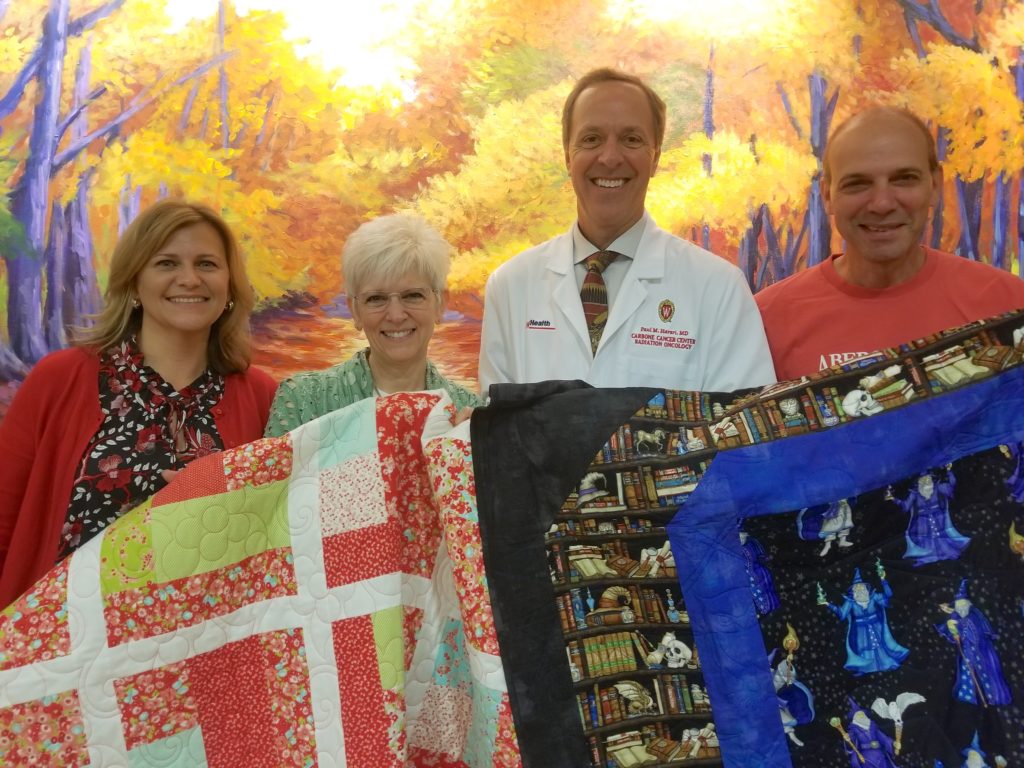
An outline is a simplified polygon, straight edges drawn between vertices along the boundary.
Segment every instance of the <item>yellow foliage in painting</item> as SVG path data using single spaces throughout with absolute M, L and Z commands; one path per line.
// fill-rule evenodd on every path
M 0 32 L 0 75 L 4 76 L 16 74 L 24 64 L 26 59 L 30 54 L 35 45 L 35 40 L 23 36 L 16 27 L 8 27 Z
M 853 4 L 831 0 L 779 0 L 774 22 L 759 30 L 755 44 L 738 48 L 752 57 L 750 68 L 762 66 L 774 77 L 787 81 L 793 78 L 804 78 L 815 69 L 826 77 L 845 76 L 858 67 L 855 50 L 852 44 L 854 37 L 864 33 L 864 25 Z
M 474 122 L 474 154 L 465 157 L 458 173 L 448 173 L 432 178 L 416 202 L 417 210 L 442 231 L 458 249 L 471 254 L 494 241 L 521 240 L 536 243 L 565 228 L 574 215 L 574 205 L 568 184 L 561 141 L 559 109 L 570 84 L 564 83 L 520 101 L 507 102 L 490 108 L 484 116 Z M 507 254 L 507 249 L 499 247 L 498 252 Z
M 997 60 L 1000 68 L 1007 68 L 1018 62 L 1024 60 L 1024 12 L 1024 3 L 1019 2 L 1010 5 L 1003 16 L 994 23 L 991 33 L 988 37 L 988 49 Z
M 980 178 L 988 171 L 1003 171 L 1011 175 L 1024 168 L 1024 144 L 1010 139 L 1021 136 L 1021 104 L 1015 92 L 1011 73 L 994 65 L 990 56 L 956 46 L 943 44 L 934 47 L 923 60 L 907 54 L 893 61 L 893 69 L 904 78 L 903 96 L 907 107 L 920 114 L 933 116 L 937 123 L 950 131 L 948 155 L 944 163 L 948 171 L 954 171 L 967 181 Z
M 725 232 L 732 238 L 738 239 L 750 225 L 750 216 L 759 205 L 766 202 L 775 212 L 801 206 L 816 166 L 814 159 L 780 143 L 759 142 L 756 157 L 749 143 L 729 131 L 718 131 L 712 140 L 701 134 L 693 134 L 678 148 L 663 153 L 658 174 L 652 179 L 648 199 L 648 208 L 660 225 L 673 231 L 683 231 L 704 224 Z M 703 167 L 704 155 L 710 155 L 712 172 L 708 176 Z
M 122 144 L 114 145 L 105 154 L 95 186 L 97 191 L 105 189 L 114 194 L 123 186 L 125 178 L 131 176 L 132 184 L 155 188 L 162 183 L 181 187 L 188 195 L 193 197 L 214 191 L 231 175 L 230 161 L 236 153 L 232 150 L 213 150 L 205 143 L 192 139 L 168 142 L 163 131 L 144 129 L 136 132 Z
M 453 259 L 448 281 L 448 287 L 452 292 L 481 293 L 489 275 L 502 264 L 521 252 L 537 245 L 537 241 L 519 238 L 492 243 L 485 246 L 458 253 Z

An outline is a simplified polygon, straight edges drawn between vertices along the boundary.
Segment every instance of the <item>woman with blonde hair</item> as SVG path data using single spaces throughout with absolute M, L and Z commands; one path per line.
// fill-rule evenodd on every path
M 165 199 L 142 212 L 119 238 L 111 262 L 104 306 L 92 328 L 82 331 L 73 347 L 46 356 L 29 372 L 0 427 L 0 609 L 12 601 L 53 565 L 123 514 L 159 490 L 175 472 L 195 458 L 260 438 L 277 385 L 266 373 L 250 366 L 249 318 L 255 300 L 234 235 L 223 219 L 207 206 Z
M 451 246 L 420 217 L 395 213 L 365 222 L 348 238 L 342 253 L 342 270 L 350 309 L 356 329 L 363 332 L 369 345 L 342 363 L 325 370 L 297 374 L 281 383 L 272 408 L 265 434 L 276 437 L 320 416 L 366 398 L 406 391 L 445 389 L 459 410 L 482 405 L 482 399 L 475 393 L 443 377 L 427 358 L 428 346 L 434 330 L 443 314 Z

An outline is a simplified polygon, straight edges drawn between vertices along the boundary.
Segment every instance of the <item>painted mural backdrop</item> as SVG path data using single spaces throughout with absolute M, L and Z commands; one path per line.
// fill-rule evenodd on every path
M 817 187 L 823 144 L 831 125 L 871 101 L 906 105 L 930 120 L 948 173 L 928 242 L 1017 272 L 1024 243 L 1024 138 L 1024 2 L 962 0 L 720 0 L 716 2 L 579 0 L 458 0 L 376 3 L 282 0 L 270 11 L 239 0 L 0 0 L 0 293 L 4 302 L 0 378 L 15 382 L 36 359 L 68 343 L 68 329 L 86 323 L 99 304 L 113 241 L 140 208 L 165 195 L 183 195 L 222 208 L 240 235 L 262 310 L 255 321 L 260 363 L 278 376 L 339 361 L 361 344 L 345 314 L 338 255 L 347 234 L 368 217 L 397 210 L 416 210 L 440 228 L 457 250 L 451 278 L 451 312 L 433 341 L 432 356 L 455 380 L 474 381 L 484 279 L 501 261 L 567 228 L 575 211 L 560 144 L 559 108 L 575 77 L 595 66 L 614 65 L 645 76 L 667 100 L 670 118 L 659 174 L 651 182 L 648 205 L 660 225 L 703 244 L 742 267 L 754 290 L 826 257 L 835 242 Z M 347 61 L 339 55 L 370 39 L 378 59 Z M 372 81 L 383 61 L 396 75 Z M 316 19 L 297 34 L 297 18 Z

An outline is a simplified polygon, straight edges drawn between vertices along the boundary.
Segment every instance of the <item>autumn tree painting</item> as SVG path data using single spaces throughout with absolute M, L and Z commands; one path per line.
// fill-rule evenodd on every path
M 872 102 L 907 106 L 925 118 L 936 135 L 947 180 L 928 235 L 930 244 L 1019 273 L 1024 226 L 1024 3 L 963 0 L 727 0 L 711 3 L 638 0 L 421 0 L 387 34 L 387 45 L 405 67 L 398 82 L 352 86 L 344 69 L 326 65 L 289 31 L 289 5 L 263 11 L 228 0 L 207 0 L 186 20 L 173 21 L 170 0 L 24 0 L 0 3 L 0 250 L 3 259 L 0 379 L 16 382 L 43 354 L 62 347 L 99 307 L 113 241 L 140 208 L 164 196 L 182 196 L 214 205 L 239 233 L 260 304 L 256 330 L 261 362 L 279 375 L 337 362 L 357 340 L 345 312 L 338 254 L 348 233 L 369 217 L 392 211 L 416 210 L 438 227 L 456 248 L 448 325 L 434 341 L 443 347 L 434 357 L 455 380 L 473 382 L 484 280 L 495 267 L 523 249 L 569 228 L 575 210 L 561 149 L 559 111 L 575 77 L 596 66 L 618 66 L 646 78 L 669 102 L 669 124 L 659 172 L 652 181 L 647 205 L 660 225 L 738 264 L 755 290 L 822 260 L 837 246 L 818 189 L 825 140 L 832 125 Z M 335 13 L 323 6 L 324 26 L 362 23 L 343 3 Z

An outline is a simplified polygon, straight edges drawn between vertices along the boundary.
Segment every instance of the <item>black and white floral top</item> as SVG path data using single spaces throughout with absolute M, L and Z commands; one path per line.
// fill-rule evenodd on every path
M 223 395 L 224 379 L 207 369 L 189 386 L 177 391 L 154 370 L 143 363 L 143 357 L 132 338 L 100 358 L 99 393 L 103 423 L 87 447 L 74 483 L 63 530 L 58 560 L 65 557 L 128 510 L 139 504 L 166 485 L 163 470 L 179 470 L 192 460 L 223 449 L 223 442 L 217 431 L 212 411 Z

